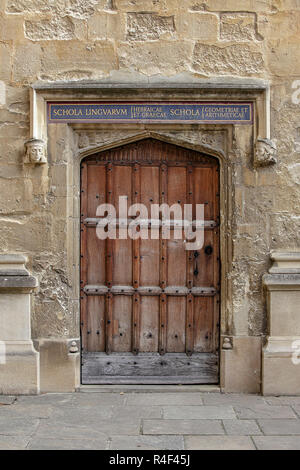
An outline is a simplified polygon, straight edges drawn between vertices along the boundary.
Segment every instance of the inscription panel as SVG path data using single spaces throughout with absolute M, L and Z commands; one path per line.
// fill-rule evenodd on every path
M 232 123 L 251 124 L 253 120 L 252 102 L 204 102 L 182 103 L 178 102 L 168 103 L 163 102 L 153 103 L 119 102 L 120 103 L 102 102 L 48 102 L 48 122 L 93 122 L 97 121 L 114 122 L 143 122 L 147 123 L 156 122 L 209 123 Z

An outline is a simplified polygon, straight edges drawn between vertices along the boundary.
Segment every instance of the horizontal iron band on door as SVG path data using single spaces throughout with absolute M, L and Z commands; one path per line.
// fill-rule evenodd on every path
M 138 220 L 127 218 L 129 219 L 119 219 L 97 218 L 85 218 L 83 222 L 87 226 L 93 227 L 97 226 L 104 227 L 109 223 L 111 226 L 121 227 L 125 227 L 129 225 L 135 225 L 143 227 L 164 227 L 169 226 L 171 229 L 183 227 L 189 227 L 192 225 L 193 228 L 199 228 L 204 226 L 204 228 L 213 228 L 219 225 L 215 220 L 195 221 L 191 222 L 187 220 L 165 220 L 163 221 L 159 219 L 138 219 Z
M 163 294 L 175 296 L 185 296 L 189 294 L 196 296 L 214 296 L 218 291 L 213 287 L 194 287 L 190 289 L 186 287 L 180 286 L 170 286 L 163 289 L 158 286 L 141 286 L 137 288 L 130 286 L 113 286 L 110 288 L 104 285 L 86 285 L 83 290 L 85 294 L 90 295 L 104 295 L 110 293 L 114 295 L 133 295 L 137 293 L 143 295 L 158 295 Z

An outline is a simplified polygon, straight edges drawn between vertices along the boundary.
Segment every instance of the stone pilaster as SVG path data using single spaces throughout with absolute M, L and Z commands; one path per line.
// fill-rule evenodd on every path
M 263 283 L 267 293 L 268 321 L 268 332 L 267 343 L 263 349 L 262 366 L 262 393 L 265 395 L 277 394 L 300 395 L 300 252 L 276 252 L 271 253 L 271 257 L 273 264 L 268 273 L 263 276 Z
M 31 301 L 30 296 L 32 292 L 38 285 L 37 279 L 29 273 L 25 267 L 27 260 L 25 256 L 18 254 L 0 254 L 0 394 L 35 394 L 39 393 L 39 353 L 34 349 L 31 337 Z

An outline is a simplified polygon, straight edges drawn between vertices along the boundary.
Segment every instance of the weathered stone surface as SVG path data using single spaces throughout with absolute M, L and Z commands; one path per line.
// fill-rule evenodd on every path
M 223 420 L 223 424 L 227 435 L 237 435 L 241 436 L 246 435 L 258 435 L 262 434 L 261 431 L 258 426 L 254 420 Z
M 129 436 L 131 437 L 123 436 L 113 436 L 111 440 L 110 446 L 110 450 L 155 450 L 159 449 L 166 450 L 184 450 L 184 441 L 182 436 Z
M 68 18 L 55 18 L 51 20 L 33 21 L 25 21 L 25 36 L 29 39 L 34 41 L 45 40 L 68 40 L 74 38 L 74 25 L 72 21 Z
M 222 408 L 217 406 L 183 406 L 179 408 L 174 406 L 163 407 L 163 415 L 165 419 L 229 419 L 235 419 L 236 417 L 235 413 L 233 409 L 230 405 L 224 405 Z
M 6 10 L 9 13 L 52 13 L 62 15 L 68 15 L 84 19 L 92 15 L 94 12 L 99 0 L 63 0 L 58 2 L 54 0 L 47 1 L 41 0 L 8 0 Z
M 183 41 L 179 43 L 170 41 L 155 42 L 127 43 L 121 43 L 118 51 L 120 66 L 123 68 L 134 68 L 139 71 L 148 75 L 163 73 L 167 75 L 171 75 L 185 70 L 189 67 L 190 59 L 192 52 L 192 44 Z
M 42 63 L 40 71 L 53 79 L 70 79 L 70 75 L 82 77 L 87 74 L 94 75 L 98 73 L 103 76 L 107 74 L 112 69 L 116 68 L 117 64 L 113 44 L 109 41 L 98 41 L 86 44 L 78 41 L 63 41 L 61 42 L 50 42 L 48 47 L 44 47 L 44 53 L 42 59 Z M 76 61 L 73 60 L 76 56 Z
M 61 81 L 100 80 L 109 76 L 115 83 L 125 81 L 129 84 L 150 84 L 164 76 L 174 83 L 184 81 L 195 83 L 202 77 L 229 79 L 251 77 L 269 80 L 271 104 L 271 140 L 275 138 L 278 151 L 278 163 L 271 168 L 253 168 L 253 126 L 237 126 L 227 131 L 222 126 L 210 131 L 193 127 L 183 130 L 160 128 L 161 138 L 171 139 L 177 137 L 188 146 L 201 145 L 210 153 L 224 155 L 223 171 L 228 172 L 232 187 L 228 193 L 222 182 L 220 194 L 226 201 L 226 210 L 233 206 L 228 230 L 232 230 L 232 245 L 233 263 L 226 275 L 232 284 L 226 293 L 226 305 L 222 305 L 222 330 L 231 335 L 237 335 L 236 349 L 226 352 L 227 388 L 259 392 L 261 336 L 267 333 L 266 314 L 261 279 L 268 268 L 270 249 L 299 247 L 300 196 L 299 143 L 300 108 L 298 99 L 300 6 L 298 0 L 245 0 L 242 5 L 235 0 L 144 0 L 140 2 L 128 0 L 8 0 L 0 3 L 0 91 L 0 213 L 0 245 L 2 250 L 27 252 L 34 269 L 41 279 L 41 286 L 33 301 L 33 333 L 35 337 L 78 335 L 78 250 L 74 243 L 78 236 L 78 208 L 77 151 L 84 152 L 90 146 L 106 145 L 137 135 L 137 129 L 74 129 L 64 124 L 48 127 L 49 168 L 23 168 L 24 141 L 30 137 L 29 88 L 37 80 Z M 292 387 L 287 371 L 296 366 L 284 367 L 286 390 Z M 179 99 L 171 91 L 169 99 Z M 274 391 L 277 386 L 269 376 Z M 280 369 L 272 366 L 273 374 Z
M 3 65 L 0 69 L 0 79 L 5 81 L 9 81 L 10 77 L 11 57 L 11 51 L 9 45 L 5 43 L 0 43 L 0 63 L 3 64 L 7 64 L 4 68 Z
M 265 435 L 300 435 L 300 421 L 295 419 L 259 419 L 258 422 L 260 427 Z
M 280 405 L 277 406 L 275 405 L 271 407 L 268 405 L 256 405 L 247 407 L 235 406 L 234 408 L 239 419 L 260 419 L 264 418 L 281 419 L 288 418 L 286 419 L 296 418 L 295 414 L 291 407 L 284 405 L 280 406 Z
M 215 41 L 217 40 L 219 24 L 218 16 L 214 14 L 206 13 L 200 13 L 182 12 L 176 19 L 176 30 L 179 36 L 183 38 L 188 38 L 192 40 Z
M 115 12 L 99 12 L 98 14 L 94 14 L 88 21 L 88 38 L 91 39 L 104 40 L 114 38 L 117 40 L 125 40 L 126 36 L 126 17 Z
M 299 436 L 258 436 L 253 438 L 254 442 L 258 450 L 300 450 L 300 441 Z
M 249 41 L 257 39 L 256 30 L 256 15 L 253 13 L 225 13 L 221 14 L 220 21 L 220 40 L 239 41 Z
M 19 45 L 14 56 L 13 66 L 12 69 L 13 79 L 17 82 L 21 81 L 26 83 L 31 80 L 35 80 L 37 76 L 41 69 L 41 56 L 42 52 L 41 47 L 37 44 L 33 44 L 25 43 Z
M 166 394 L 164 393 L 156 393 L 146 394 L 142 393 L 134 394 L 130 394 L 127 399 L 127 404 L 130 405 L 136 405 L 136 406 L 145 404 L 147 401 L 147 406 L 176 405 L 203 405 L 203 400 L 201 394 L 196 392 L 194 393 L 186 393 L 182 392 L 178 393 L 175 392 Z
M 186 449 L 191 450 L 254 450 L 255 448 L 250 438 L 245 436 L 190 436 L 185 438 Z
M 195 434 L 196 435 L 220 435 L 224 434 L 224 429 L 221 424 L 221 421 L 217 420 L 209 419 L 194 419 L 190 420 L 186 419 L 176 419 L 176 421 L 172 419 L 165 419 L 161 420 L 155 419 L 157 420 L 143 420 L 143 435 L 175 435 L 173 434 L 189 435 Z
M 156 14 L 150 13 L 127 13 L 127 40 L 141 41 L 158 39 L 167 35 L 171 35 L 175 31 L 174 18 L 173 16 L 160 16 Z
M 193 57 L 193 68 L 204 75 L 211 74 L 221 74 L 236 75 L 236 74 L 244 76 L 258 74 L 264 70 L 264 61 L 261 52 L 250 49 L 248 45 L 233 45 L 222 47 L 214 45 L 208 45 L 197 43 L 195 46 Z

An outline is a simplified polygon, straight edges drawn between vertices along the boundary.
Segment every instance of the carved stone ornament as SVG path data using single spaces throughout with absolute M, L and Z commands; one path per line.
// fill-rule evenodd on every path
M 24 163 L 31 164 L 42 164 L 47 163 L 45 142 L 43 140 L 39 139 L 32 138 L 25 142 L 25 154 Z
M 256 144 L 255 152 L 254 157 L 254 166 L 259 167 L 271 165 L 277 163 L 276 154 L 276 146 L 274 142 L 273 142 L 269 139 L 258 138 Z

